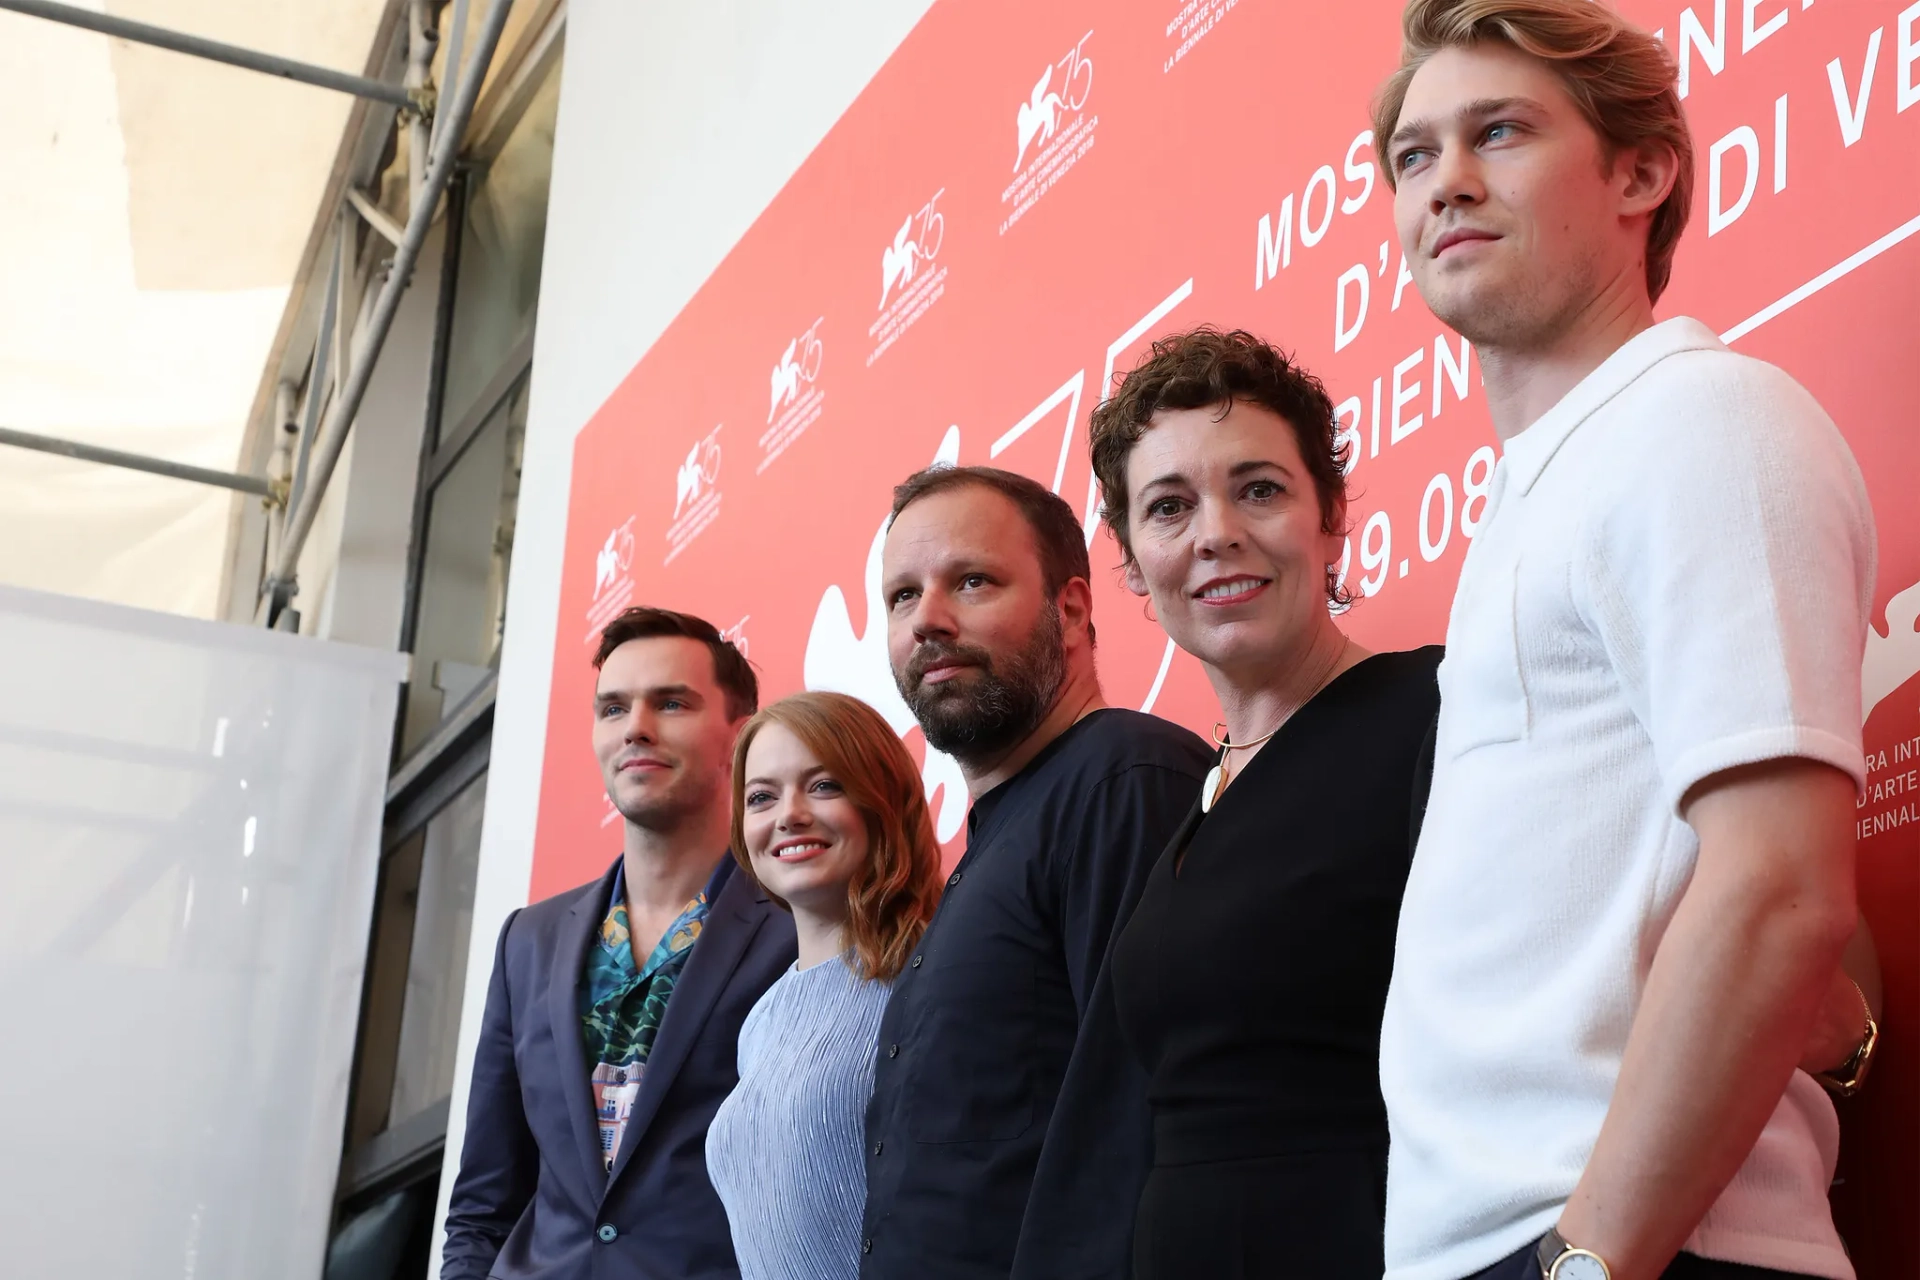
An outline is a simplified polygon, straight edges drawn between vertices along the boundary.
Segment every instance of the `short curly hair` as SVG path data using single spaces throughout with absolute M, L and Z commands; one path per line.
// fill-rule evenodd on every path
M 1346 473 L 1350 463 L 1350 444 L 1339 432 L 1333 404 L 1322 383 L 1278 348 L 1249 332 L 1204 326 L 1158 339 L 1140 363 L 1116 381 L 1112 394 L 1091 413 L 1090 446 L 1092 469 L 1103 491 L 1102 517 L 1131 562 L 1126 464 L 1130 454 L 1160 412 L 1217 407 L 1221 417 L 1235 401 L 1262 407 L 1280 417 L 1292 429 L 1319 504 L 1323 532 L 1342 534 L 1347 501 Z M 1333 568 L 1328 569 L 1328 599 L 1337 604 L 1351 603 Z

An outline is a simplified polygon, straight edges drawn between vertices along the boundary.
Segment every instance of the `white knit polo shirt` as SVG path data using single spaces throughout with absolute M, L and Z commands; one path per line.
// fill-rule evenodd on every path
M 1682 317 L 1641 332 L 1506 447 L 1451 609 L 1432 795 L 1406 892 L 1382 1040 L 1382 1081 L 1392 1127 L 1385 1250 L 1388 1280 L 1459 1280 L 1515 1251 L 1554 1224 L 1594 1148 L 1655 951 L 1690 879 L 1699 844 L 1677 807 L 1692 784 L 1729 767 L 1787 756 L 1823 761 L 1863 781 L 1859 678 L 1874 575 L 1875 540 L 1866 490 L 1847 445 L 1811 395 L 1776 367 L 1732 353 L 1704 325 Z M 1852 1280 L 1826 1201 L 1838 1146 L 1835 1111 L 1816 1082 L 1797 1072 L 1753 1152 L 1685 1247 L 1705 1257 Z

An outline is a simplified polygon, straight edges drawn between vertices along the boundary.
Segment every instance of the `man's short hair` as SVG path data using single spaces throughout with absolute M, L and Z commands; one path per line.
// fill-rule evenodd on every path
M 1039 553 L 1044 588 L 1050 601 L 1057 600 L 1059 591 L 1074 577 L 1091 582 L 1090 562 L 1084 530 L 1069 504 L 1036 481 L 1009 471 L 991 467 L 936 464 L 911 475 L 894 488 L 889 527 L 905 508 L 923 498 L 969 486 L 983 487 L 999 493 L 1015 505 L 1030 528 Z M 1094 632 L 1090 621 L 1088 633 L 1091 643 Z
M 1373 109 L 1374 148 L 1389 188 L 1398 186 L 1388 149 L 1400 116 L 1410 81 L 1427 59 L 1440 50 L 1500 42 L 1544 61 L 1559 76 L 1582 115 L 1601 137 L 1609 162 L 1623 150 L 1665 146 L 1673 151 L 1678 165 L 1673 189 L 1652 217 L 1646 253 L 1647 283 L 1651 299 L 1658 300 L 1670 280 L 1673 255 L 1690 215 L 1694 177 L 1694 147 L 1677 91 L 1676 61 L 1661 40 L 1625 21 L 1605 0 L 1409 0 L 1403 15 L 1402 63 L 1384 85 Z
M 758 678 L 743 654 L 710 623 L 694 615 L 654 607 L 638 606 L 621 611 L 603 630 L 591 664 L 598 671 L 615 650 L 630 641 L 663 637 L 682 637 L 702 643 L 711 653 L 716 681 L 725 694 L 729 719 L 736 720 L 753 715 L 758 707 Z

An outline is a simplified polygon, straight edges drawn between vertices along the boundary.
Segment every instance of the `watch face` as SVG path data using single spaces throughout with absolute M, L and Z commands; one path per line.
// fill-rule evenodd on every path
M 1607 1268 L 1599 1258 L 1589 1253 L 1573 1252 L 1562 1257 L 1553 1268 L 1553 1280 L 1611 1280 Z

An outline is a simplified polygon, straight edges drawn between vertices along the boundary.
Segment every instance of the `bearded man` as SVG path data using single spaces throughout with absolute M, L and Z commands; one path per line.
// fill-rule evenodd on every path
M 875 1088 L 867 1118 L 868 1197 L 862 1234 L 863 1280 L 943 1280 L 948 1277 L 1107 1277 L 1127 1274 L 1134 1208 L 1151 1159 L 1151 1133 L 1144 1078 L 1118 1035 L 1106 967 L 1110 948 L 1148 872 L 1196 801 L 1211 758 L 1200 738 L 1159 718 L 1104 706 L 1095 669 L 1089 559 L 1080 522 L 1066 503 L 1033 481 L 999 469 L 934 467 L 897 487 L 882 563 L 891 670 L 930 747 L 954 756 L 971 796 L 967 850 L 949 877 L 940 909 L 894 988 L 880 1029 Z

